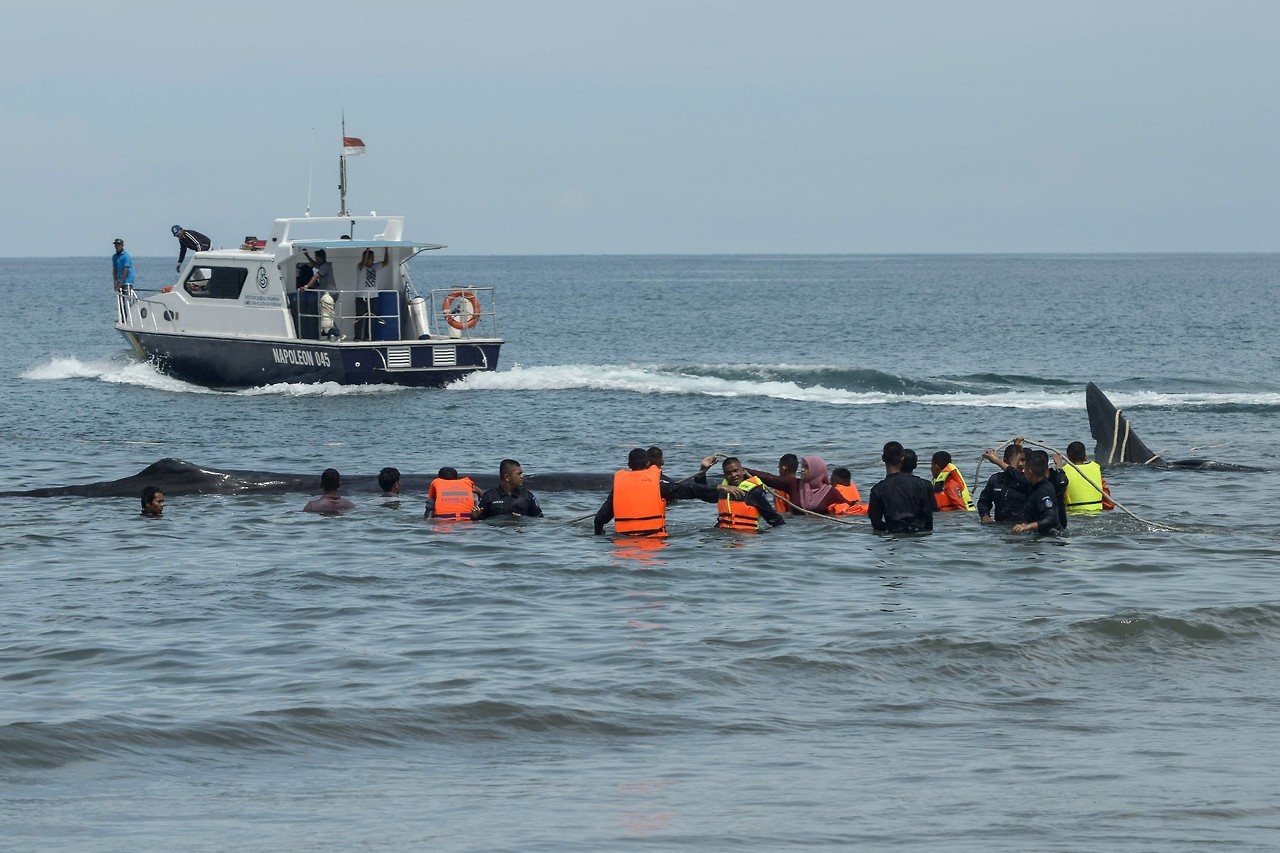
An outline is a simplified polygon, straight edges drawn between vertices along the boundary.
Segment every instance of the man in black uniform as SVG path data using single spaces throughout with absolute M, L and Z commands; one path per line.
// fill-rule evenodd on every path
M 1051 472 L 1047 453 L 1042 450 L 1032 450 L 1025 453 L 1025 474 L 1031 488 L 1012 528 L 1013 534 L 1031 532 L 1043 534 L 1065 529 L 1067 525 L 1065 503 L 1061 497 L 1066 488 L 1058 481 L 1063 475 L 1056 470 Z
M 176 224 L 171 227 L 171 232 L 178 240 L 180 244 L 180 251 L 176 271 L 180 271 L 187 251 L 208 251 L 211 247 L 210 238 L 198 232 L 185 229 Z
M 904 448 L 898 441 L 890 441 L 884 445 L 882 457 L 886 470 L 886 477 L 871 488 L 868 504 L 868 517 L 875 531 L 886 531 L 896 533 L 930 531 L 933 526 L 933 513 L 936 505 L 932 485 L 923 479 L 903 471 Z
M 1031 488 L 1021 470 L 1024 464 L 1024 450 L 1019 444 L 1011 443 L 1004 448 L 1003 459 L 992 449 L 984 452 L 984 458 L 994 463 L 1001 469 L 991 476 L 980 494 L 977 504 L 977 509 L 981 523 L 1009 522 L 1013 520 L 1021 509 Z
M 537 517 L 542 517 L 543 513 L 533 493 L 523 487 L 523 472 L 519 461 L 505 458 L 500 464 L 500 480 L 498 486 L 483 493 L 480 498 L 478 507 L 473 513 L 473 518 L 477 520 L 507 515 Z

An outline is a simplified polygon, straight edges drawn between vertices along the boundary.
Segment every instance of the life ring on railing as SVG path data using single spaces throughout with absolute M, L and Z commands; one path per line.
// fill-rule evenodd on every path
M 470 329 L 478 325 L 481 309 L 479 301 L 473 292 L 465 290 L 456 290 L 449 293 L 443 301 L 442 310 L 449 325 L 455 329 L 461 330 Z

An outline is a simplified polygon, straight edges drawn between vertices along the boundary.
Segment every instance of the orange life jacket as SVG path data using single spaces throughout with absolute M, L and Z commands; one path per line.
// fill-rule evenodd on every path
M 975 507 L 971 496 L 963 477 L 954 465 L 949 463 L 933 480 L 936 506 L 938 511 L 966 510 L 973 511 Z M 948 491 L 954 486 L 958 486 L 960 495 L 955 495 Z
M 433 517 L 444 519 L 459 519 L 470 518 L 474 503 L 474 484 L 470 478 L 463 478 L 452 480 L 437 478 L 429 485 L 428 495 L 434 502 Z
M 732 499 L 726 495 L 721 495 L 718 501 L 718 527 L 728 529 L 744 531 L 758 531 L 760 514 L 757 508 L 745 503 L 745 493 L 743 499 Z M 737 487 L 745 492 L 763 486 L 762 482 L 756 477 L 750 477 L 740 482 Z
M 840 494 L 844 502 L 832 505 L 831 510 L 832 515 L 866 515 L 868 510 L 867 505 L 861 501 L 859 490 L 854 483 L 846 486 L 833 484 L 833 488 Z
M 635 536 L 666 536 L 665 525 L 665 501 L 661 498 L 660 486 L 661 468 L 652 467 L 639 471 L 626 469 L 618 471 L 614 474 L 613 500 L 615 531 L 620 534 Z

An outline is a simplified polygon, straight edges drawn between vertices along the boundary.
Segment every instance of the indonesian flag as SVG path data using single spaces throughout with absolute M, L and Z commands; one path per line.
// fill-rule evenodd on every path
M 366 150 L 365 145 L 360 138 L 343 136 L 343 155 L 348 156 L 363 155 Z

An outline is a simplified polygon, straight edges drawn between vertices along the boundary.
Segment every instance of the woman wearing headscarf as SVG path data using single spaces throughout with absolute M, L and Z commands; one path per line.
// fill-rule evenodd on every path
M 843 498 L 829 481 L 826 462 L 819 456 L 811 455 L 802 457 L 799 473 L 800 482 L 797 502 L 801 509 L 822 514 L 831 514 L 832 507 L 843 502 Z

